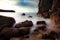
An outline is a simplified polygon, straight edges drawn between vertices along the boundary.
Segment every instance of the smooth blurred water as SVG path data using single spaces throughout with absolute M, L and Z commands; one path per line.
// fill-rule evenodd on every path
M 36 14 L 38 13 L 24 13 L 27 15 L 23 16 L 21 14 L 23 13 L 8 13 L 0 12 L 0 15 L 11 17 L 13 17 L 16 21 L 16 23 L 22 22 L 26 20 L 31 20 L 34 24 L 34 25 L 31 29 L 31 31 L 35 29 L 36 27 L 36 22 L 39 21 L 44 21 L 48 24 L 47 25 L 46 24 L 47 28 L 54 30 L 54 28 L 52 24 L 51 22 L 50 24 L 50 19 L 45 19 L 41 17 L 38 17 Z M 32 18 L 27 17 L 29 16 L 32 16 Z
M 16 23 L 21 22 L 26 20 L 30 20 L 34 22 L 35 24 L 36 21 L 40 21 L 43 20 L 41 21 L 45 20 L 46 21 L 47 20 L 48 22 L 48 19 L 45 19 L 37 16 L 37 13 L 24 13 L 27 15 L 23 16 L 20 14 L 23 14 L 19 12 L 17 13 L 11 13 L 5 12 L 7 13 L 3 12 L 0 12 L 0 15 L 11 17 L 15 18 L 16 22 Z M 32 18 L 29 18 L 29 16 L 32 16 Z

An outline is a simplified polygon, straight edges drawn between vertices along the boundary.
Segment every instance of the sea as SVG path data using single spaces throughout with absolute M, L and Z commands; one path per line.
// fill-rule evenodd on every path
M 36 30 L 37 24 L 36 26 L 37 21 L 45 21 L 47 25 L 46 26 L 48 29 L 55 30 L 52 23 L 51 23 L 50 19 L 46 19 L 42 17 L 37 16 L 37 13 L 30 13 L 32 12 L 28 13 L 25 13 L 25 16 L 21 15 L 23 14 L 19 12 L 14 13 L 4 12 L 0 12 L 0 15 L 9 17 L 13 17 L 14 18 L 16 22 L 16 23 L 12 26 L 15 27 L 15 24 L 22 22 L 26 20 L 28 20 L 32 21 L 34 25 L 33 26 L 31 29 L 32 32 L 35 28 Z M 32 16 L 32 18 L 28 17 L 31 16 Z

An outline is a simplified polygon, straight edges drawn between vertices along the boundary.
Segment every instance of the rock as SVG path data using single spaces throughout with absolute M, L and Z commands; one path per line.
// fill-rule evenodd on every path
M 54 11 L 50 17 L 51 22 L 54 26 L 57 32 L 59 31 L 60 33 L 59 29 L 60 31 L 60 12 L 58 11 L 55 12 Z
M 34 36 L 26 40 L 43 40 L 42 37 L 42 35 L 40 34 L 38 34 Z
M 45 31 L 46 30 L 46 26 L 38 26 L 37 29 L 41 31 Z
M 10 40 L 10 38 L 6 38 L 0 37 L 0 40 Z
M 25 13 L 22 13 L 22 16 L 25 16 Z
M 0 9 L 0 12 L 16 12 L 13 10 L 6 10 Z
M 55 11 L 59 10 L 60 6 L 60 0 L 53 0 L 52 9 L 54 11 Z
M 47 30 L 42 33 L 43 35 L 48 34 L 53 30 L 50 29 L 45 29 Z
M 15 22 L 15 19 L 11 17 L 1 16 L 0 14 L 0 30 L 4 28 L 5 27 L 12 27 Z
M 0 40 L 4 40 L 4 38 L 0 38 Z
M 25 36 L 24 38 L 29 38 L 29 36 Z
M 27 16 L 30 18 L 32 18 L 32 16 Z
M 48 0 L 50 1 L 46 0 L 39 0 L 38 8 L 39 6 L 38 10 L 39 8 L 37 15 L 45 18 L 50 18 L 49 11 L 49 9 L 52 9 L 52 6 L 53 0 Z
M 37 32 L 43 31 L 41 32 L 46 31 L 46 22 L 44 21 L 37 21 L 36 25 L 37 23 L 37 26 L 35 30 L 39 31 Z
M 37 24 L 38 25 L 42 24 L 46 25 L 46 22 L 44 21 L 37 21 L 36 25 Z
M 34 28 L 34 31 L 31 33 L 34 35 L 40 34 L 46 31 L 47 30 L 46 26 L 37 26 L 35 30 Z
M 52 31 L 48 34 L 44 34 L 42 37 L 42 39 L 55 39 L 59 37 L 58 33 L 57 33 L 53 31 Z
M 30 28 L 28 27 L 21 27 L 20 29 L 19 27 L 20 36 L 24 37 L 28 37 L 27 36 L 30 32 Z
M 33 26 L 33 22 L 31 21 L 26 20 L 26 21 L 16 24 L 15 28 L 16 26 L 16 28 L 25 27 L 32 27 Z
M 19 37 L 20 35 L 19 30 L 17 29 L 9 28 L 5 28 L 0 32 L 0 36 L 6 38 L 15 37 Z
M 46 12 L 42 12 L 44 13 L 37 14 L 37 16 L 45 18 L 50 18 L 50 13 Z
M 11 40 L 21 40 L 20 37 L 13 37 L 11 38 L 9 39 Z
M 3 38 L 7 37 L 5 38 L 17 37 L 27 37 L 27 36 L 30 32 L 30 28 L 26 27 L 28 28 L 24 27 L 20 27 L 22 28 L 4 28 L 0 33 L 0 37 L 5 37 Z

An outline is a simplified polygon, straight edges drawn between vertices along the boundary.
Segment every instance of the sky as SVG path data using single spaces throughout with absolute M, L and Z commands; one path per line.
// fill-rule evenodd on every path
M 37 12 L 38 10 L 38 0 L 0 0 L 0 9 L 2 9 L 9 10 L 7 9 L 11 10 L 15 10 L 17 12 L 22 12 L 20 13 L 29 12 Z

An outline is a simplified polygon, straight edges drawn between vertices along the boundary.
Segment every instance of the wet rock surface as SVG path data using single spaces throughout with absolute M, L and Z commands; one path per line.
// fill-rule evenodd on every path
M 27 14 L 23 13 L 20 15 L 24 16 Z
M 28 35 L 30 32 L 30 28 L 5 28 L 0 32 L 0 36 L 7 37 L 24 37 L 24 35 Z
M 12 27 L 15 22 L 15 19 L 11 17 L 7 17 L 3 16 L 0 15 L 0 30 L 4 28 L 5 27 Z
M 44 34 L 42 37 L 42 39 L 51 39 L 55 40 L 56 38 L 60 38 L 59 37 L 58 33 L 57 33 L 53 31 L 52 31 L 48 34 Z
M 46 26 L 38 26 L 37 29 L 43 31 L 45 31 L 46 30 Z
M 26 21 L 16 24 L 15 28 L 16 26 L 16 28 L 25 27 L 32 27 L 33 26 L 33 22 L 31 21 L 26 20 Z
M 6 38 L 11 37 L 16 37 L 21 36 L 19 34 L 19 30 L 18 29 L 8 28 L 4 28 L 0 33 L 2 37 L 8 37 Z
M 29 28 L 25 27 L 21 27 L 20 29 L 19 27 L 20 36 L 24 37 L 27 37 L 28 36 L 30 32 L 30 28 L 28 27 Z M 25 36 L 25 35 L 26 35 L 27 36 Z
M 30 18 L 32 18 L 32 16 L 27 16 Z
M 35 24 L 39 25 L 43 24 L 46 25 L 46 22 L 44 21 L 37 21 L 37 23 Z

